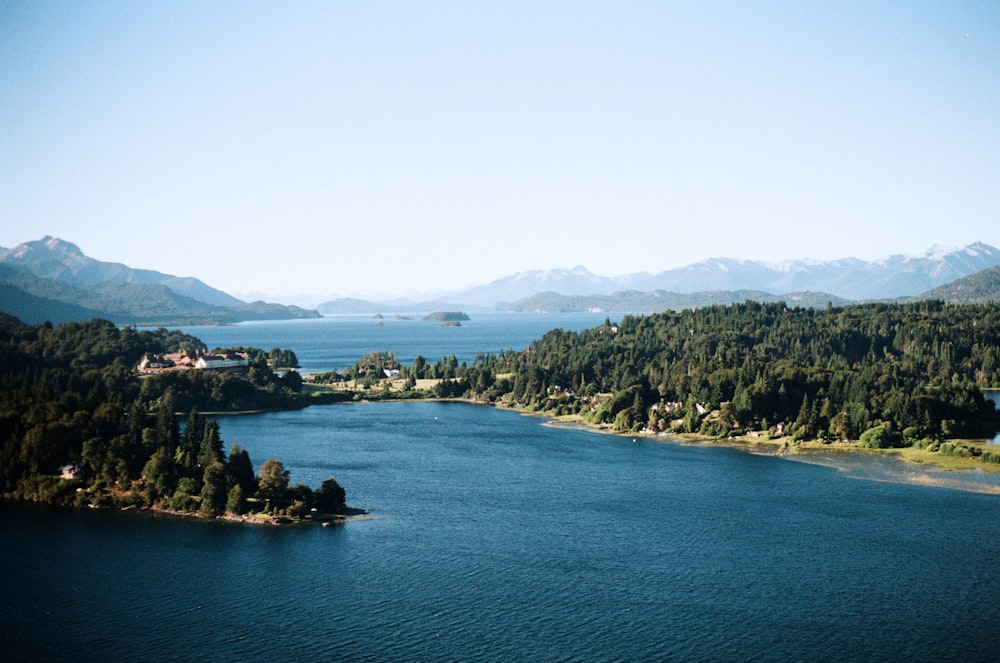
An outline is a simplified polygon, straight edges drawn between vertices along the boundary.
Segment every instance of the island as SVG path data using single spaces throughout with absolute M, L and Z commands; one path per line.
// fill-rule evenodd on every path
M 445 322 L 461 322 L 470 320 L 470 317 L 466 314 L 462 312 L 436 311 L 422 317 L 422 320 L 426 321 Z

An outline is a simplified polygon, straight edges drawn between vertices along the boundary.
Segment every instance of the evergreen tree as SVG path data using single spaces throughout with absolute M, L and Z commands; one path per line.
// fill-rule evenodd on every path
M 198 463 L 201 467 L 206 468 L 211 464 L 217 462 L 222 462 L 223 458 L 222 448 L 223 443 L 219 435 L 219 427 L 217 422 L 210 421 L 205 424 L 198 457 Z
M 205 467 L 203 475 L 203 484 L 200 495 L 201 500 L 199 513 L 202 517 L 213 518 L 224 512 L 227 503 L 226 476 L 225 468 L 221 462 L 215 461 Z
M 238 483 L 230 489 L 227 497 L 226 506 L 226 512 L 238 515 L 244 515 L 247 511 L 247 500 L 245 491 Z
M 231 479 L 231 484 L 240 485 L 246 495 L 251 495 L 256 492 L 256 478 L 248 452 L 237 444 L 234 444 L 231 450 L 226 464 L 226 468 Z

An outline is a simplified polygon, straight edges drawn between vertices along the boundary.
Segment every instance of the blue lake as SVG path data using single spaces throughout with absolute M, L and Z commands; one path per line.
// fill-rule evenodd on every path
M 388 350 L 395 353 L 404 364 L 411 364 L 417 354 L 434 363 L 444 356 L 455 354 L 458 361 L 471 363 L 478 354 L 522 350 L 553 327 L 576 332 L 599 325 L 606 319 L 606 314 L 588 313 L 554 314 L 511 314 L 486 313 L 473 315 L 459 327 L 446 327 L 414 317 L 398 320 L 387 314 L 382 321 L 369 316 L 339 316 L 308 320 L 241 323 L 227 326 L 193 326 L 180 329 L 203 340 L 209 348 L 241 346 L 292 349 L 299 359 L 303 372 L 340 370 L 353 365 L 367 352 Z
M 354 403 L 219 419 L 224 443 L 247 447 L 256 466 L 268 458 L 282 458 L 294 481 L 316 486 L 332 475 L 346 487 L 350 504 L 367 509 L 371 517 L 338 527 L 266 527 L 193 521 L 133 513 L 0 505 L 0 585 L 3 589 L 0 650 L 7 660 L 200 660 L 471 661 L 824 660 L 993 661 L 1000 642 L 1000 533 L 996 477 L 979 473 L 945 473 L 866 455 L 800 462 L 725 448 L 595 434 L 492 408 L 455 403 Z M 273 343 L 300 352 L 295 338 Z

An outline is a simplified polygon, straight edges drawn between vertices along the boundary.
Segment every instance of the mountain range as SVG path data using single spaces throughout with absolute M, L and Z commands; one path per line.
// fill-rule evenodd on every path
M 215 324 L 252 320 L 307 318 L 321 315 L 448 310 L 535 312 L 563 312 L 586 311 L 648 312 L 745 301 L 784 301 L 797 306 L 843 305 L 856 301 L 933 298 L 955 303 L 1000 301 L 1000 250 L 980 242 L 961 248 L 934 247 L 919 256 L 894 255 L 872 261 L 849 258 L 832 261 L 800 260 L 776 263 L 718 257 L 656 274 L 640 273 L 610 277 L 598 276 L 583 268 L 522 271 L 480 286 L 435 297 L 432 301 L 391 300 L 374 302 L 348 298 L 326 301 L 313 310 L 260 301 L 246 303 L 193 277 L 182 277 L 95 260 L 85 255 L 75 244 L 49 236 L 0 251 L 0 309 L 33 324 L 104 317 L 120 324 L 158 325 Z
M 120 324 L 154 325 L 159 324 L 217 324 L 252 320 L 320 317 L 318 312 L 300 308 L 262 302 L 247 303 L 191 277 L 178 277 L 150 270 L 135 269 L 119 263 L 102 262 L 87 256 L 74 244 L 49 235 L 40 240 L 23 243 L 11 249 L 0 249 L 0 309 L 32 324 L 48 321 L 55 323 L 101 317 Z
M 698 292 L 749 289 L 775 294 L 794 292 L 821 291 L 848 300 L 890 299 L 915 295 L 987 268 L 1000 265 L 1000 249 L 978 242 L 962 248 L 933 247 L 920 256 L 894 255 L 872 261 L 849 258 L 831 261 L 798 260 L 775 263 L 727 258 L 714 258 L 654 274 L 644 272 L 612 277 L 600 277 L 579 266 L 569 270 L 541 270 L 518 273 L 454 295 L 471 303 L 513 301 L 549 290 L 564 295 L 608 294 L 624 291 L 654 292 L 658 290 L 688 294 Z
M 612 277 L 597 276 L 581 266 L 570 269 L 533 270 L 509 275 L 480 286 L 439 296 L 432 302 L 332 300 L 315 307 L 324 314 L 370 312 L 381 310 L 404 310 L 408 307 L 431 308 L 446 305 L 475 309 L 523 311 L 651 311 L 733 301 L 734 292 L 757 299 L 794 301 L 804 306 L 917 297 L 927 291 L 1000 264 L 1000 250 L 979 241 L 962 248 L 934 247 L 918 256 L 896 254 L 872 261 L 850 258 L 831 261 L 799 260 L 775 263 L 727 258 L 714 258 L 654 274 L 642 272 Z

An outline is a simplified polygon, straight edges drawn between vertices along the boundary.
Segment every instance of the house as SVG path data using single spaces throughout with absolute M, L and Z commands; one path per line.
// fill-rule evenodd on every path
M 57 470 L 61 479 L 68 480 L 73 480 L 77 478 L 81 471 L 81 466 L 72 464 L 60 466 Z
M 145 354 L 137 366 L 139 372 L 147 373 L 158 372 L 168 368 L 174 368 L 175 362 L 163 356 L 152 354 Z

